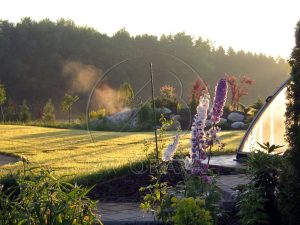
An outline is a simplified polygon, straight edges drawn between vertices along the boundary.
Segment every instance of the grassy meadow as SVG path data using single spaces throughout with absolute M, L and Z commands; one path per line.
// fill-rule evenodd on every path
M 120 132 L 94 131 L 90 132 L 82 130 L 61 129 L 15 125 L 0 125 L 0 132 L 1 136 L 0 143 L 0 152 L 3 153 L 21 156 L 29 160 L 30 164 L 34 166 L 49 167 L 54 170 L 58 176 L 66 176 L 66 179 L 73 179 L 83 183 L 92 184 L 121 174 L 127 171 L 133 166 L 137 166 L 138 162 L 143 162 L 146 158 L 144 150 L 144 139 L 150 140 L 154 148 L 154 136 L 152 132 Z M 243 136 L 244 131 L 225 131 L 221 133 L 221 141 L 226 144 L 224 149 L 220 151 L 216 148 L 212 150 L 216 155 L 234 153 Z M 22 167 L 22 161 L 17 163 L 0 167 L 0 176 L 15 172 Z M 191 133 L 182 131 L 181 141 L 181 145 L 184 151 L 188 151 L 190 147 L 189 139 Z M 164 139 L 166 142 L 171 139 L 175 132 L 167 132 Z

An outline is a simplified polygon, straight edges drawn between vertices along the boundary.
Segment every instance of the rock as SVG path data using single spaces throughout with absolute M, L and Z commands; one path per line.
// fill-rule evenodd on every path
M 126 123 L 128 124 L 130 128 L 136 128 L 138 125 L 138 116 L 137 109 L 124 108 L 123 110 L 112 115 L 105 117 L 107 121 L 108 122 L 114 124 L 119 124 Z
M 178 120 L 179 121 L 181 117 L 179 116 L 181 115 L 175 115 L 173 114 L 169 117 L 174 120 Z
M 227 123 L 227 119 L 223 118 L 220 118 L 220 120 L 218 124 L 217 123 L 217 127 L 219 125 L 223 125 Z M 211 127 L 212 125 L 212 121 L 208 119 L 207 121 L 206 119 L 206 127 Z
M 167 114 L 169 114 L 173 112 L 168 108 L 164 107 L 163 108 L 159 108 L 155 109 L 160 113 Z
M 124 108 L 123 110 L 112 115 L 106 117 L 109 122 L 116 123 L 123 122 L 129 119 L 132 115 L 134 110 L 128 108 Z
M 228 122 L 227 119 L 223 118 L 220 118 L 220 120 L 219 124 L 222 125 L 226 124 Z
M 232 112 L 228 115 L 227 119 L 233 122 L 242 121 L 244 120 L 244 115 L 240 113 L 236 112 Z
M 236 121 L 238 122 L 235 122 L 231 124 L 231 128 L 236 129 L 244 129 L 245 127 L 245 123 L 240 121 Z

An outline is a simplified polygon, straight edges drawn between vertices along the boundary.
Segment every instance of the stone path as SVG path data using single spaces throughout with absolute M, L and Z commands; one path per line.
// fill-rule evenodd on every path
M 3 154 L 0 154 L 0 166 L 2 166 L 6 164 L 14 163 L 20 160 L 20 159 L 16 157 Z
M 99 212 L 101 215 L 101 219 L 104 223 L 109 225 L 120 224 L 156 224 L 153 215 L 151 213 L 146 214 L 141 211 L 139 207 L 139 203 L 128 203 L 122 202 L 124 203 L 99 203 Z M 223 197 L 225 200 L 225 206 L 230 206 L 235 199 L 237 193 L 236 190 L 237 186 L 240 185 L 246 184 L 250 181 L 247 176 L 242 174 L 236 175 L 225 175 L 217 177 L 217 185 L 220 189 Z
M 105 225 L 114 224 L 136 224 L 134 223 L 143 224 L 155 224 L 154 216 L 150 213 L 145 214 L 139 207 L 139 203 L 129 203 L 125 202 L 113 203 L 101 203 L 100 201 L 99 206 L 99 211 L 101 216 L 101 220 Z
M 213 156 L 210 161 L 210 165 L 215 166 L 231 168 L 236 169 L 243 169 L 245 168 L 245 164 L 242 163 L 235 160 L 236 159 L 236 155 L 235 154 L 233 155 L 227 155 L 217 156 Z
M 235 175 L 227 175 L 219 176 L 217 180 L 217 186 L 219 187 L 222 198 L 220 203 L 220 207 L 226 210 L 231 211 L 235 209 L 236 201 L 238 194 L 238 192 L 237 187 L 240 185 L 244 185 L 248 183 L 249 183 L 250 179 L 244 174 L 239 174 Z

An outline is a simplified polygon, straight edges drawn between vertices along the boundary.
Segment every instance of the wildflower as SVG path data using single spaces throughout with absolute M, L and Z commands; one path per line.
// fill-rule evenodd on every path
M 191 131 L 192 135 L 191 140 L 192 147 L 190 155 L 191 159 L 191 173 L 201 175 L 206 173 L 206 167 L 202 165 L 202 160 L 206 160 L 205 148 L 206 150 L 207 146 L 205 139 L 205 132 L 204 130 L 205 126 L 205 122 L 207 118 L 207 114 L 209 106 L 209 95 L 205 95 L 200 97 L 199 101 L 199 105 L 197 107 L 197 112 L 194 119 L 193 125 Z M 186 158 L 186 163 L 188 162 Z
M 223 109 L 225 105 L 227 96 L 227 91 L 228 87 L 226 79 L 221 79 L 218 83 L 215 88 L 215 95 L 214 99 L 213 104 L 211 115 L 211 119 L 214 124 L 218 124 L 223 113 Z
M 187 155 L 184 161 L 184 166 L 186 170 L 191 170 L 191 160 Z
M 168 161 L 172 160 L 178 146 L 179 142 L 179 140 L 180 136 L 178 134 L 174 137 L 173 142 L 174 143 L 169 144 L 165 151 L 164 152 L 162 159 L 164 161 Z
M 209 147 L 210 151 L 214 143 L 220 144 L 217 134 L 221 129 L 215 125 L 220 121 L 220 119 L 223 113 L 223 109 L 226 101 L 227 93 L 227 82 L 225 79 L 221 79 L 216 86 L 215 91 L 215 95 L 212 108 L 210 112 L 210 116 L 213 123 L 213 125 L 209 130 L 205 131 L 205 123 L 207 119 L 208 110 L 209 106 L 209 96 L 207 95 L 201 96 L 199 100 L 199 105 L 197 106 L 197 110 L 191 130 L 191 144 L 192 146 L 190 154 L 190 158 L 187 157 L 184 162 L 186 169 L 191 171 L 191 173 L 200 176 L 204 182 L 209 182 L 210 179 L 207 175 L 209 164 L 209 157 L 207 162 L 203 162 L 207 159 L 206 151 Z

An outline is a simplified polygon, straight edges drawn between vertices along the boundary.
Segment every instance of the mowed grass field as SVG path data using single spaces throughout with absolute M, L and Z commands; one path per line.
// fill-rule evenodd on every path
M 96 131 L 90 132 L 82 130 L 59 129 L 29 126 L 9 125 L 0 125 L 0 153 L 17 155 L 28 159 L 32 166 L 49 167 L 54 170 L 58 176 L 66 176 L 66 179 L 75 180 L 80 182 L 89 184 L 99 182 L 117 175 L 124 173 L 134 165 L 145 160 L 146 158 L 143 145 L 145 139 L 150 140 L 154 147 L 154 136 L 153 132 L 118 132 Z M 213 149 L 214 154 L 225 154 L 234 153 L 244 135 L 244 131 L 225 131 L 221 133 L 221 141 L 225 143 L 225 147 L 222 151 L 218 151 L 217 148 Z M 21 168 L 23 162 L 21 162 L 0 167 L 0 177 L 16 171 Z M 188 152 L 190 148 L 190 133 L 182 130 L 181 140 L 180 142 L 183 149 Z M 170 141 L 175 132 L 168 132 L 165 137 L 166 145 Z

